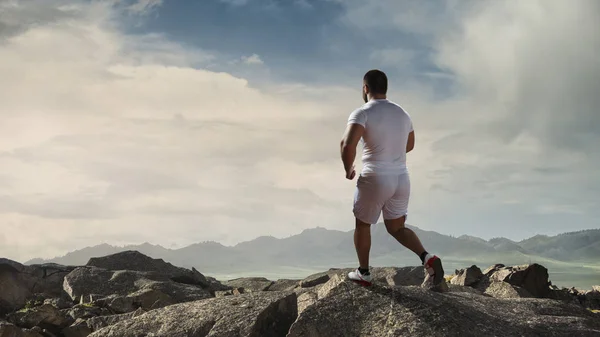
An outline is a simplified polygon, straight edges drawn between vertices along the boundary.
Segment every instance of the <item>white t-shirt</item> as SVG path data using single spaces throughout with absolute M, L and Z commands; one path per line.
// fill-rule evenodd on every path
M 409 133 L 413 130 L 413 125 L 409 114 L 401 107 L 397 104 L 385 99 L 375 99 L 370 101 L 351 113 L 348 120 L 348 124 L 360 124 L 365 128 L 365 132 L 362 138 L 363 146 L 363 153 L 362 157 L 363 167 L 361 175 L 365 176 L 374 175 L 390 175 L 408 173 L 406 162 L 406 147 Z

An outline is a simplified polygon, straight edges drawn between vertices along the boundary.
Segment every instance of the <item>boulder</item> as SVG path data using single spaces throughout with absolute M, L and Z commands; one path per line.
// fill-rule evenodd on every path
M 533 297 L 526 289 L 516 286 L 510 284 L 506 282 L 494 281 L 487 287 L 484 293 L 490 296 L 497 298 L 526 298 Z
M 25 267 L 19 266 L 16 262 L 4 259 L 3 259 L 0 262 L 0 315 L 2 315 L 20 309 L 25 306 L 28 298 L 33 294 L 30 288 L 30 284 L 32 283 L 30 275 L 20 272 Z
M 592 286 L 592 291 L 595 291 L 600 293 L 600 285 L 596 285 Z
M 393 268 L 395 267 L 372 268 L 371 272 L 374 282 L 380 282 L 385 283 L 391 286 L 417 286 L 422 284 L 425 278 L 425 269 L 421 266 L 408 266 L 410 267 Z M 344 277 L 347 275 L 340 275 Z
M 578 336 L 592 336 L 597 335 L 600 325 L 596 315 L 583 308 L 547 299 L 500 299 L 463 292 L 438 293 L 414 286 L 404 287 L 396 287 L 376 284 L 370 287 L 363 287 L 335 276 L 320 288 L 318 301 L 302 310 L 288 333 L 287 337 L 311 337 L 326 336 L 330 337 L 387 336 Z
M 92 331 L 90 327 L 88 325 L 86 320 L 80 318 L 75 321 L 71 326 L 67 327 L 62 330 L 62 334 L 66 337 L 87 337 Z
M 113 325 L 119 322 L 139 316 L 145 313 L 145 312 L 141 307 L 135 311 L 129 313 L 116 315 L 102 316 L 94 317 L 87 320 L 87 325 L 91 332 L 95 331 L 108 326 Z
M 74 304 L 73 302 L 68 300 L 64 298 L 48 298 L 50 299 L 45 299 L 43 303 L 46 304 L 51 305 L 58 309 L 64 309 L 71 308 Z
M 41 334 L 35 331 L 27 329 L 22 329 L 18 327 L 13 324 L 6 322 L 0 321 L 0 337 L 46 337 Z
M 546 268 L 538 264 L 532 264 L 530 265 L 525 265 L 501 268 L 492 273 L 490 277 L 490 281 L 502 282 L 506 282 L 524 289 L 533 296 L 537 298 L 544 298 L 548 296 L 550 292 L 550 283 L 548 279 L 548 272 Z
M 42 264 L 27 266 L 26 272 L 31 275 L 35 282 L 32 288 L 32 292 L 43 294 L 48 297 L 63 298 L 63 299 L 67 297 L 64 292 L 63 285 L 64 277 L 76 268 L 72 266 L 66 266 L 50 263 L 46 264 Z
M 483 276 L 482 272 L 477 266 L 473 265 L 467 269 L 463 269 L 458 272 L 455 277 L 451 279 L 451 284 L 463 286 L 471 286 L 475 284 L 481 280 Z
M 271 291 L 290 291 L 294 289 L 299 286 L 299 284 L 300 280 L 288 279 L 280 279 L 276 281 L 266 290 Z
M 66 314 L 50 304 L 43 304 L 41 306 L 17 312 L 8 316 L 9 321 L 21 327 L 32 329 L 37 326 L 52 331 L 59 331 L 63 328 L 72 324 L 74 320 Z
M 88 336 L 93 337 L 118 337 L 157 336 L 184 337 L 223 336 L 251 336 L 274 337 L 285 336 L 297 316 L 297 299 L 294 292 L 253 292 L 236 296 L 230 296 L 199 301 L 182 303 L 151 311 L 141 315 L 98 330 Z
M 329 272 L 321 272 L 323 273 L 319 273 L 311 275 L 304 279 L 300 281 L 299 286 L 302 288 L 308 288 L 323 284 L 329 281 L 330 277 Z
M 239 278 L 227 281 L 225 284 L 226 285 L 233 288 L 243 288 L 245 292 L 255 292 L 266 291 L 269 287 L 273 285 L 274 282 L 263 277 L 250 277 L 246 278 Z
M 494 264 L 483 271 L 483 273 L 484 275 L 489 277 L 490 276 L 495 272 L 505 267 L 505 265 L 503 264 Z
M 153 272 L 127 271 L 112 271 L 95 267 L 82 267 L 76 269 L 64 278 L 64 288 L 67 294 L 74 300 L 94 294 L 101 298 L 111 296 L 130 297 L 132 302 L 138 305 L 131 308 L 133 310 L 138 307 L 149 309 L 159 299 L 166 303 L 178 303 L 203 299 L 212 297 L 210 293 L 199 286 L 179 283 L 173 281 L 164 275 Z M 115 307 L 121 306 L 121 311 L 128 306 L 129 299 L 120 299 L 121 303 L 115 303 Z
M 143 254 L 137 251 L 126 251 L 102 257 L 91 258 L 86 265 L 114 271 L 117 270 L 124 270 L 144 272 L 151 272 L 158 273 L 167 277 L 174 282 L 195 285 L 199 285 L 205 288 L 209 287 L 210 283 L 205 276 L 200 273 L 195 269 L 190 270 L 178 267 L 166 262 L 162 259 L 154 259 Z

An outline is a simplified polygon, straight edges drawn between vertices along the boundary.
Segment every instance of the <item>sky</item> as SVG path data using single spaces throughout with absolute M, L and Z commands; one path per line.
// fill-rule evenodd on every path
M 600 29 L 600 2 L 594 0 L 462 1 L 356 0 L 103 0 L 0 0 L 0 256 L 20 261 L 58 256 L 73 250 L 102 243 L 121 245 L 148 242 L 174 248 L 207 240 L 230 245 L 264 235 L 286 237 L 317 226 L 344 231 L 353 230 L 352 200 L 356 181 L 346 180 L 338 148 L 350 112 L 362 105 L 361 90 L 363 73 L 375 68 L 385 71 L 390 79 L 388 98 L 404 107 L 413 119 L 417 144 L 408 157 L 412 186 L 408 222 L 421 228 L 455 236 L 466 234 L 488 239 L 503 236 L 517 241 L 538 234 L 553 234 L 599 227 L 600 179 L 600 94 Z

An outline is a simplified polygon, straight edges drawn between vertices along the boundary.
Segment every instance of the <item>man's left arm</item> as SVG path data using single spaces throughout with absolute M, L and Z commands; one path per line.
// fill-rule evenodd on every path
M 351 180 L 355 177 L 354 163 L 356 156 L 356 151 L 358 143 L 363 135 L 365 130 L 364 126 L 360 124 L 353 123 L 349 123 L 347 126 L 340 145 L 341 147 L 341 156 L 346 174 L 347 179 Z

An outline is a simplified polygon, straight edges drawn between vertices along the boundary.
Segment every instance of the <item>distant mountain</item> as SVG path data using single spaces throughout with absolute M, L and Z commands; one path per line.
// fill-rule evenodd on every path
M 122 247 L 117 247 L 106 244 L 84 248 L 50 260 L 32 259 L 25 264 L 35 264 L 51 262 L 66 265 L 83 265 L 92 257 L 103 256 L 126 250 L 136 250 L 151 257 L 160 258 L 177 265 L 189 268 L 193 267 L 209 273 L 226 273 L 281 266 L 306 267 L 329 266 L 345 263 L 353 263 L 356 255 L 353 244 L 353 231 L 338 231 L 317 227 L 286 238 L 277 238 L 270 236 L 264 236 L 232 246 L 227 246 L 214 242 L 197 243 L 180 249 L 170 249 L 147 243 Z M 477 237 L 463 235 L 457 238 L 431 231 L 425 231 L 413 226 L 409 226 L 417 233 L 425 246 L 443 256 L 462 257 L 469 261 L 489 257 L 486 261 L 510 254 L 511 258 L 524 260 L 536 256 L 561 261 L 600 261 L 600 229 L 575 232 L 551 236 L 538 235 L 523 241 L 517 242 L 504 238 L 495 238 L 488 241 Z M 387 257 L 400 260 L 407 259 L 415 260 L 414 254 L 401 246 L 387 232 L 383 224 L 372 227 L 372 259 Z

